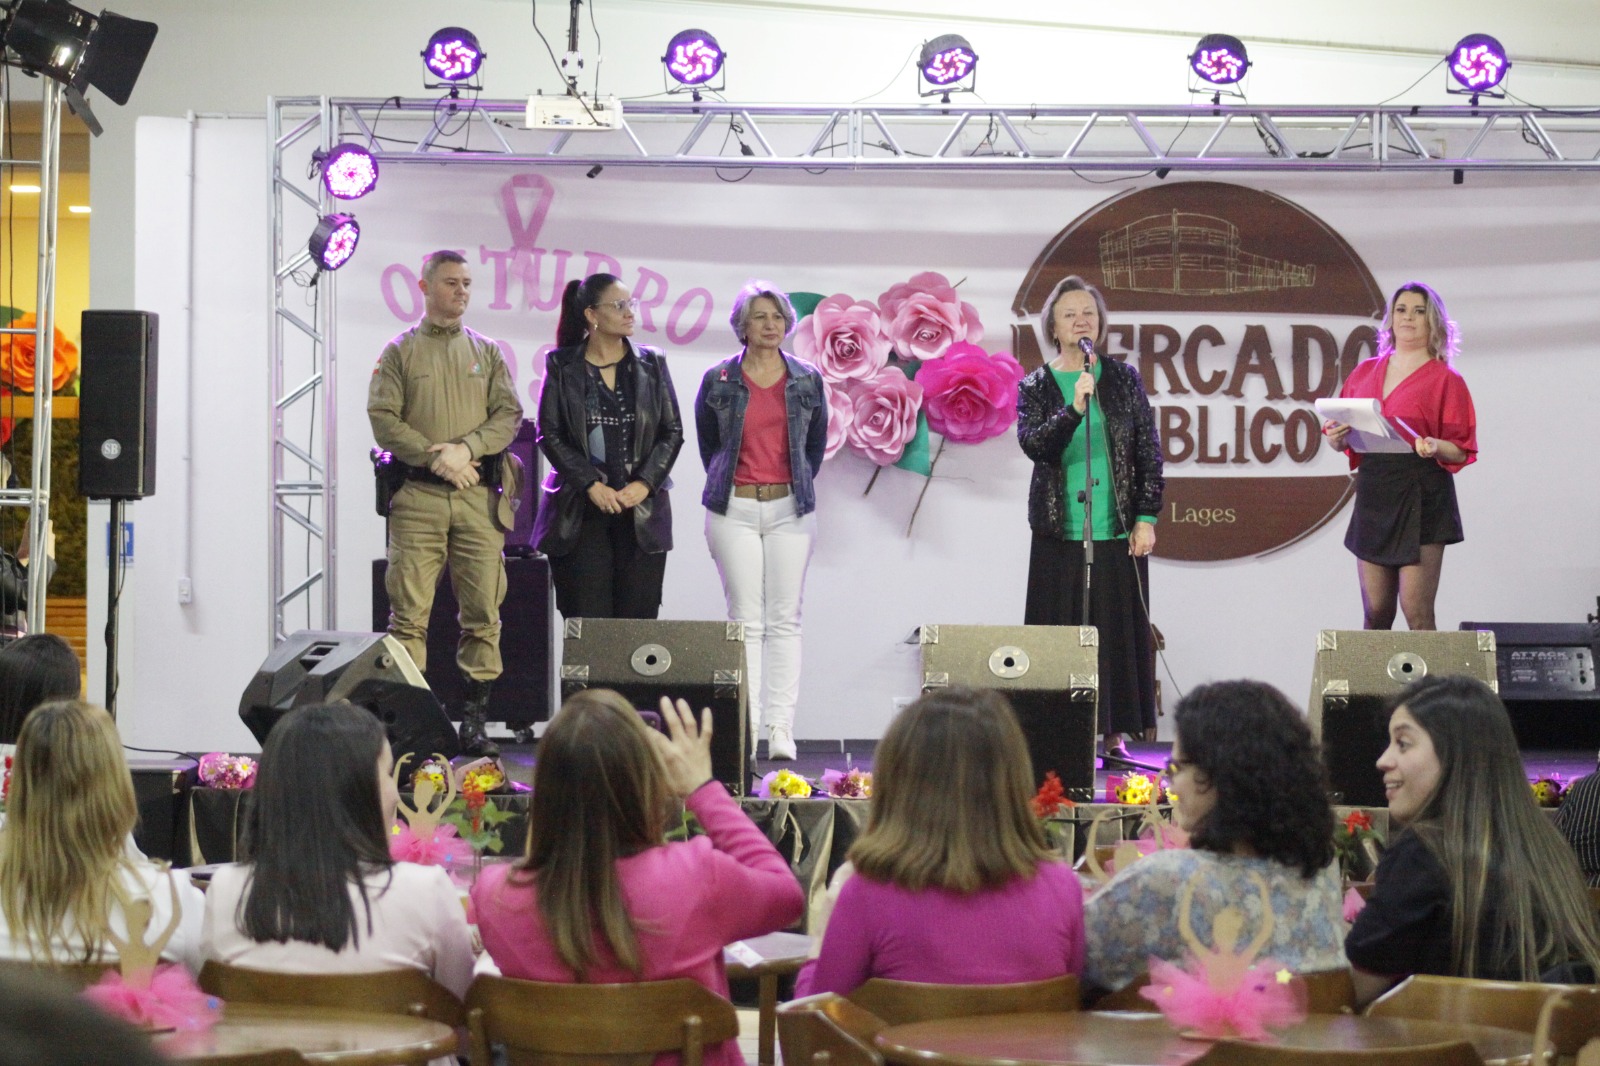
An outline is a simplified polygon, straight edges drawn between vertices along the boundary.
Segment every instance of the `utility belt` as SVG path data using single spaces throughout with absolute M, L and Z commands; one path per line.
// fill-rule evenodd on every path
M 379 447 L 373 447 L 370 454 L 374 469 L 376 493 L 376 509 L 379 516 L 388 517 L 393 498 L 408 480 L 453 488 L 452 483 L 434 473 L 427 467 L 408 464 Z M 502 462 L 505 452 L 482 455 L 478 460 L 479 483 L 493 490 L 501 488 Z

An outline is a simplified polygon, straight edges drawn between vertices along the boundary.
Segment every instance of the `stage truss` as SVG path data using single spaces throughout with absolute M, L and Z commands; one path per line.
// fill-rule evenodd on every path
M 323 273 L 308 287 L 295 278 L 309 269 L 303 243 L 319 216 L 337 208 L 308 170 L 312 150 L 351 140 L 368 146 L 383 166 L 412 163 L 602 167 L 625 166 L 714 168 L 724 177 L 747 170 L 1064 172 L 1109 175 L 1333 171 L 1362 173 L 1435 172 L 1459 183 L 1469 171 L 1600 171 L 1600 110 L 1486 106 L 1078 106 L 742 104 L 708 100 L 623 102 L 620 127 L 610 130 L 528 130 L 525 100 L 282 98 L 268 100 L 271 274 L 271 631 L 274 645 L 286 635 L 286 616 L 303 612 L 308 624 L 335 629 L 335 280 Z

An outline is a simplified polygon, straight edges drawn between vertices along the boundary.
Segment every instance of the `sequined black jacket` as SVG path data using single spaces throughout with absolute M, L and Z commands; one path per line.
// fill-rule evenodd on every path
M 1136 368 L 1105 358 L 1098 386 L 1099 409 L 1104 412 L 1114 489 L 1121 531 L 1130 532 L 1138 516 L 1159 516 L 1164 488 L 1163 463 L 1152 409 Z M 1066 540 L 1076 539 L 1080 531 L 1065 529 L 1066 507 L 1062 453 L 1084 419 L 1067 401 L 1048 366 L 1041 366 L 1026 376 L 1019 388 L 1017 433 L 1022 450 L 1035 463 L 1029 491 L 1028 521 L 1035 534 Z

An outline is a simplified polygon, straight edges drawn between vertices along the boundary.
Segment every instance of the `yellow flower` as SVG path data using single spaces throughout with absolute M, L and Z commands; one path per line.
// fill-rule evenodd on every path
M 1117 789 L 1116 796 L 1119 802 L 1127 804 L 1149 804 L 1154 797 L 1155 783 L 1150 777 L 1142 774 L 1134 774 L 1125 778 Z
M 788 798 L 801 798 L 809 796 L 812 791 L 810 784 L 803 778 L 789 770 L 785 769 L 778 772 L 772 783 L 770 790 L 772 795 Z

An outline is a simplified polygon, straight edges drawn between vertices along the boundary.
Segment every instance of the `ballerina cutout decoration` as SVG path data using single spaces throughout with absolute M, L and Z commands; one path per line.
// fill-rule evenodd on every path
M 107 939 L 117 952 L 119 966 L 84 991 L 85 998 L 117 1016 L 152 1031 L 208 1029 L 216 1023 L 222 1003 L 200 990 L 184 966 L 160 962 L 161 955 L 181 924 L 182 914 L 177 884 L 163 864 L 161 871 L 170 891 L 170 917 L 164 929 L 147 940 L 155 910 L 152 896 L 132 893 L 119 875 L 109 884 L 112 898 L 124 917 L 126 937 L 120 937 L 113 931 L 107 932 Z
M 1268 1029 L 1295 1025 L 1307 1015 L 1305 983 L 1276 961 L 1259 955 L 1270 939 L 1274 925 L 1269 888 L 1261 875 L 1252 872 L 1248 877 L 1257 890 L 1263 915 L 1253 938 L 1241 948 L 1247 916 L 1239 907 L 1227 905 L 1212 917 L 1212 945 L 1203 945 L 1192 926 L 1192 902 L 1200 873 L 1190 878 L 1180 894 L 1178 917 L 1180 933 L 1190 951 L 1182 966 L 1152 957 L 1149 964 L 1150 984 L 1138 993 L 1158 1007 L 1169 1022 L 1185 1034 L 1204 1039 L 1235 1037 L 1250 1040 L 1270 1040 Z
M 1088 845 L 1085 849 L 1084 863 L 1097 885 L 1104 885 L 1115 873 L 1127 868 L 1140 859 L 1157 851 L 1188 847 L 1188 834 L 1180 827 L 1165 818 L 1152 806 L 1144 812 L 1136 838 L 1121 840 L 1115 845 L 1109 867 L 1101 865 L 1096 846 L 1101 825 L 1111 817 L 1126 817 L 1112 811 L 1102 812 L 1091 822 L 1087 833 Z
M 471 860 L 472 848 L 459 838 L 456 826 L 441 822 L 458 793 L 455 776 L 446 757 L 437 753 L 432 757 L 446 770 L 442 775 L 445 787 L 439 801 L 440 791 L 430 775 L 421 775 L 415 779 L 412 792 L 413 802 L 408 804 L 403 797 L 405 791 L 399 787 L 403 768 L 412 756 L 408 752 L 395 760 L 393 772 L 397 790 L 402 796 L 398 803 L 398 812 L 405 820 L 392 826 L 390 841 L 390 854 L 396 860 L 428 865 L 442 866 Z

